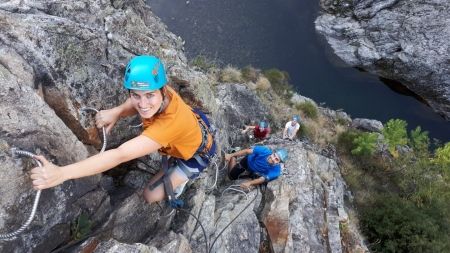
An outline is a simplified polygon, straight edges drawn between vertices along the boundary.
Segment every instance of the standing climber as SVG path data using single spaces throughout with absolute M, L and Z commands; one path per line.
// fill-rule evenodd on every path
M 287 139 L 292 140 L 294 139 L 300 127 L 300 118 L 298 115 L 294 115 L 296 116 L 293 116 L 292 120 L 287 122 L 284 129 L 283 134 L 283 139 Z
M 193 111 L 172 88 L 167 85 L 168 82 L 163 64 L 159 59 L 153 56 L 142 55 L 132 58 L 128 64 L 125 71 L 123 86 L 128 91 L 129 97 L 123 104 L 108 110 L 103 110 L 97 113 L 95 118 L 97 128 L 106 127 L 108 133 L 120 118 L 138 114 L 141 118 L 143 125 L 142 134 L 125 142 L 117 148 L 111 149 L 75 163 L 64 166 L 58 166 L 51 163 L 41 155 L 37 157 L 45 166 L 32 169 L 31 176 L 35 189 L 44 189 L 58 185 L 69 179 L 74 179 L 98 174 L 115 167 L 120 164 L 158 151 L 163 155 L 163 164 L 164 170 L 160 170 L 150 181 L 144 192 L 144 197 L 148 203 L 163 200 L 169 194 L 166 186 L 176 190 L 185 185 L 188 180 L 197 177 L 209 163 L 214 155 L 216 149 L 213 137 L 209 131 L 209 123 L 204 114 L 199 111 Z M 171 158 L 169 163 L 166 154 Z
M 241 131 L 242 134 L 247 134 L 249 130 L 253 130 L 253 135 L 255 138 L 256 139 L 260 141 L 265 139 L 269 138 L 269 137 L 271 130 L 267 121 L 263 120 L 261 121 L 260 121 L 258 125 L 246 125 L 244 129 L 244 130 Z
M 255 178 L 244 182 L 240 184 L 241 188 L 246 190 L 250 189 L 250 187 L 261 184 L 265 182 L 271 181 L 279 177 L 281 173 L 281 168 L 280 163 L 284 163 L 288 157 L 288 153 L 286 149 L 282 148 L 278 149 L 274 152 L 266 146 L 256 146 L 251 148 L 242 150 L 229 154 L 225 154 L 225 159 L 228 163 L 228 175 L 230 179 L 234 180 L 238 179 L 241 174 L 245 172 L 249 172 Z M 236 157 L 243 157 L 238 163 Z

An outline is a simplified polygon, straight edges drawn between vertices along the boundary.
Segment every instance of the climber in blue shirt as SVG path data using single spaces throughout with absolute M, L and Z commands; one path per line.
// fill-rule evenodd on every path
M 274 152 L 266 146 L 256 146 L 251 148 L 242 150 L 229 154 L 225 154 L 225 159 L 228 163 L 228 177 L 233 180 L 238 179 L 243 172 L 247 171 L 256 176 L 256 178 L 252 180 L 241 183 L 240 188 L 247 190 L 252 186 L 258 185 L 275 179 L 279 177 L 281 173 L 281 168 L 280 163 L 286 161 L 288 157 L 287 149 L 278 149 Z M 239 157 L 244 156 L 238 164 L 236 157 Z

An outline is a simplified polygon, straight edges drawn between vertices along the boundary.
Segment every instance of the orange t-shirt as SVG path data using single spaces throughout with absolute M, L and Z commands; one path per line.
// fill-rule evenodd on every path
M 186 160 L 191 159 L 201 144 L 202 140 L 202 133 L 196 116 L 192 110 L 172 88 L 166 86 L 170 100 L 169 104 L 163 112 L 149 119 L 143 119 L 143 130 L 142 135 L 146 136 L 159 143 L 162 147 L 159 151 L 168 155 Z

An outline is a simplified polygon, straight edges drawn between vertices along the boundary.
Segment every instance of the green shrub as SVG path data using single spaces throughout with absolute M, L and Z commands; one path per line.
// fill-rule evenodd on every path
M 270 81 L 272 88 L 278 95 L 285 98 L 285 99 L 289 99 L 292 97 L 293 93 L 293 88 L 289 81 L 290 78 L 288 73 L 287 72 L 278 70 L 273 68 L 268 70 L 263 71 L 264 76 Z
M 72 237 L 74 240 L 78 240 L 87 236 L 91 231 L 92 222 L 89 219 L 88 215 L 84 213 L 81 213 L 77 220 L 72 223 L 71 226 L 71 231 Z
M 447 168 L 447 173 L 449 169 L 450 171 L 450 142 L 449 142 L 444 145 L 444 146 L 437 149 L 436 148 L 434 159 L 433 157 L 433 162 L 438 165 L 444 168 Z
M 341 117 L 338 116 L 336 122 L 338 125 L 347 126 L 349 123 L 345 118 Z
M 317 107 L 313 103 L 309 101 L 307 101 L 300 103 L 296 104 L 296 109 L 300 110 L 307 116 L 312 119 L 317 119 L 318 117 L 318 111 Z
M 393 252 L 397 253 L 422 252 L 428 252 L 432 253 L 439 252 L 445 252 L 449 240 L 449 225 L 447 220 L 441 216 L 431 208 L 427 209 L 417 207 L 408 201 L 393 195 L 380 195 L 375 202 L 368 205 L 363 208 L 361 214 L 360 222 L 362 230 L 369 241 L 373 252 Z
M 410 132 L 410 137 L 409 144 L 417 154 L 419 154 L 422 156 L 428 155 L 428 150 L 430 142 L 427 131 L 421 131 L 421 127 L 419 125 L 418 127 Z
M 417 156 L 417 154 L 409 153 L 401 156 L 397 159 L 393 161 L 393 166 L 399 173 L 390 178 L 395 181 L 399 195 L 412 201 L 417 206 L 423 206 L 437 196 L 436 194 L 440 184 L 437 179 L 438 177 L 437 171 L 433 167 L 430 161 L 429 157 L 425 157 Z
M 306 125 L 305 123 L 301 123 L 300 126 L 299 130 L 297 134 L 300 138 L 308 138 L 309 140 L 313 140 L 314 138 L 314 133 L 312 131 L 311 127 Z
M 353 143 L 355 138 L 358 137 L 358 132 L 354 130 L 350 129 L 348 130 L 343 132 L 339 135 L 337 143 L 337 148 L 341 151 L 345 153 L 350 153 L 353 148 L 354 148 L 354 144 Z
M 204 56 L 200 55 L 196 57 L 195 57 L 191 62 L 192 65 L 197 67 L 205 71 L 206 71 L 212 68 L 216 68 L 217 67 L 216 63 L 211 60 L 208 59 Z
M 386 124 L 383 130 L 383 134 L 387 143 L 389 151 L 394 157 L 398 157 L 398 153 L 396 149 L 397 145 L 398 145 L 402 146 L 407 144 L 408 143 L 406 127 L 407 125 L 406 121 L 398 119 L 390 119 Z
M 377 143 L 377 134 L 364 132 L 365 133 L 362 133 L 353 140 L 354 147 L 351 151 L 351 153 L 355 155 L 366 156 L 371 155 L 375 152 Z

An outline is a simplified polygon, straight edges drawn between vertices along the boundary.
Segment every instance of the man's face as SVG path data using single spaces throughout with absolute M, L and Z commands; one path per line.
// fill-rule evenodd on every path
M 278 164 L 282 161 L 281 160 L 278 155 L 279 154 L 273 153 L 268 157 L 268 160 L 269 164 Z

